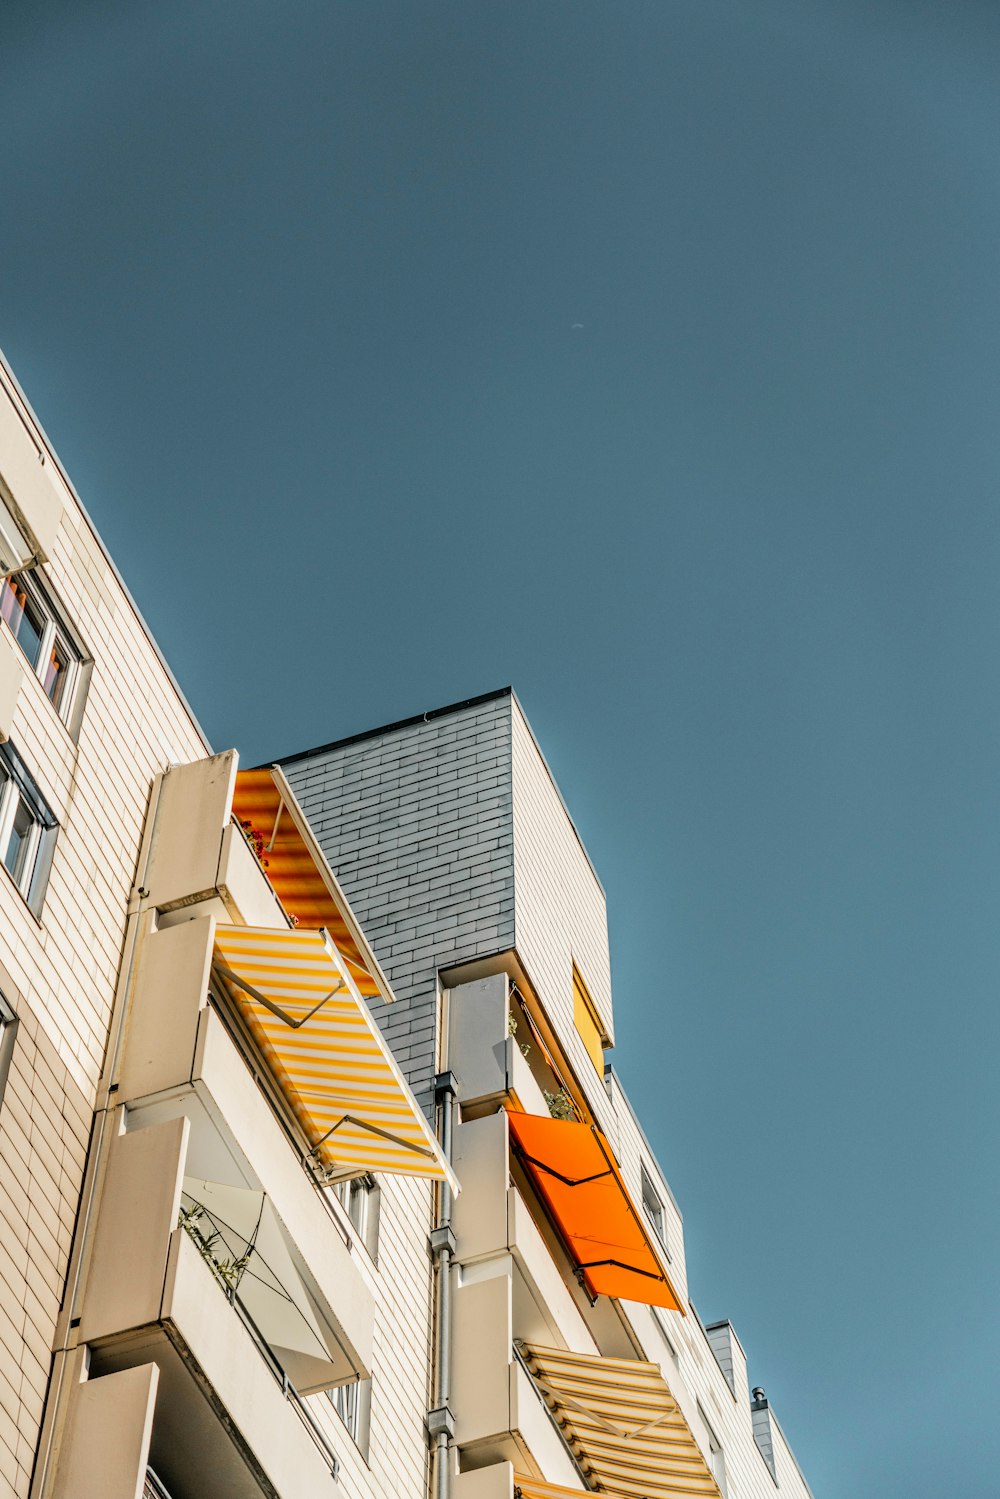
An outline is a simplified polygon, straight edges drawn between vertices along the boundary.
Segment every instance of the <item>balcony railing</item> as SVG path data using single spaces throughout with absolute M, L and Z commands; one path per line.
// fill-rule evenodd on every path
M 172 1499 L 168 1492 L 151 1468 L 147 1468 L 142 1494 L 142 1499 Z

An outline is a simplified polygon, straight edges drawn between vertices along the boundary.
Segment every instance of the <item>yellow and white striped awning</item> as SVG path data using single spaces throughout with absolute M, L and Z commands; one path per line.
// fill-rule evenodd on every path
M 690 1495 L 721 1499 L 718 1485 L 657 1365 L 641 1361 L 590 1356 L 521 1343 L 520 1354 L 584 1474 L 596 1488 L 632 1499 L 690 1499 Z
M 216 930 L 214 970 L 260 1048 L 310 1144 L 320 1177 L 327 1182 L 368 1171 L 421 1176 L 457 1185 L 428 1124 L 411 1093 L 342 956 L 326 931 L 219 926 Z
M 564 1486 L 548 1483 L 542 1480 L 514 1473 L 514 1491 L 515 1499 L 582 1499 L 591 1491 L 581 1488 L 568 1488 Z M 601 1489 L 601 1499 L 623 1499 L 623 1496 Z

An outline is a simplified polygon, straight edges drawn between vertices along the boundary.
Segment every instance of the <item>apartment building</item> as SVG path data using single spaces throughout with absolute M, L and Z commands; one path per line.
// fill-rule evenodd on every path
M 688 1300 L 681 1215 L 606 1054 L 615 1035 L 603 891 L 517 702 L 509 690 L 252 769 L 232 749 L 213 755 L 9 369 L 0 377 L 0 1499 L 515 1499 L 552 1499 L 596 1490 L 633 1499 L 809 1493 L 762 1390 L 748 1393 L 745 1356 L 729 1323 L 702 1325 Z
M 436 1119 L 462 1190 L 454 1201 L 444 1194 L 432 1239 L 439 1287 L 434 1399 L 430 1420 L 437 1499 L 555 1499 L 593 1490 L 642 1499 L 698 1494 L 743 1499 L 780 1492 L 797 1499 L 810 1493 L 762 1388 L 748 1389 L 745 1353 L 729 1321 L 703 1325 L 688 1296 L 682 1215 L 608 1057 L 614 1026 L 604 891 L 516 698 L 507 689 L 289 757 L 281 765 L 398 998 L 378 1020 L 428 1119 Z

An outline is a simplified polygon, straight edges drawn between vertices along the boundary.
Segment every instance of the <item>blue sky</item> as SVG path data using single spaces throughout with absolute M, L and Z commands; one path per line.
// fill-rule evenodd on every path
M 1000 568 L 1000 316 L 1000 11 L 991 4 L 880 0 L 691 0 L 522 0 L 128 4 L 7 0 L 0 26 L 3 217 L 0 340 L 210 737 L 255 762 L 513 682 L 608 889 L 622 1074 L 685 1211 L 693 1296 L 705 1320 L 731 1316 L 819 1499 L 992 1493 L 1000 1452 L 990 1351 L 997 1335 L 997 1107 Z

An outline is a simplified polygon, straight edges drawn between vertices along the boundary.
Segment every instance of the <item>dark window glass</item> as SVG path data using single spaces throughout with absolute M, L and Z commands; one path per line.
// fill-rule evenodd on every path
M 42 676 L 43 686 L 48 696 L 58 711 L 60 706 L 68 673 L 70 661 L 69 652 L 61 639 L 57 636 L 53 643 L 51 651 Z
M 2 596 L 0 596 L 0 615 L 5 619 L 18 642 L 33 667 L 37 668 L 45 624 L 45 618 L 36 602 L 29 596 L 20 577 L 16 575 L 5 580 Z
M 32 830 L 35 822 L 30 809 L 23 797 L 19 797 L 14 815 L 12 828 L 4 856 L 5 865 L 14 880 L 19 883 L 23 874 L 30 844 Z

